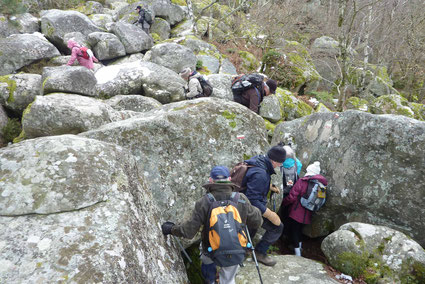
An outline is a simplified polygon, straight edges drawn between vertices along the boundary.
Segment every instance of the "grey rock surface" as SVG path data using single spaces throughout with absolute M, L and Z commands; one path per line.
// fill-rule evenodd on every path
M 5 83 L 0 83 L 0 104 L 4 105 L 7 109 L 11 110 L 17 114 L 21 114 L 30 103 L 34 100 L 37 95 L 42 95 L 42 76 L 37 74 L 31 74 L 24 73 L 20 74 L 15 74 L 8 76 Z
M 384 274 L 377 277 L 390 279 L 396 283 L 404 283 L 403 279 L 416 280 L 420 282 L 425 280 L 424 276 L 415 272 L 425 267 L 425 250 L 416 242 L 404 234 L 388 227 L 362 223 L 354 222 L 342 225 L 339 229 L 326 237 L 323 241 L 321 246 L 322 250 L 332 266 L 344 273 L 352 273 L 352 268 L 358 266 L 357 259 L 362 259 L 366 260 L 360 264 L 366 266 L 369 273 L 374 271 L 378 274 Z M 378 264 L 368 267 L 368 259 L 374 259 L 370 262 Z M 358 257 L 346 257 L 351 254 Z M 385 267 L 391 271 L 386 271 Z
M 344 223 L 355 221 L 387 226 L 405 233 L 422 245 L 425 244 L 425 239 L 422 232 L 425 228 L 421 218 L 423 196 L 425 153 L 425 122 L 394 115 L 376 115 L 352 110 L 341 113 L 316 113 L 312 115 L 280 124 L 275 129 L 272 143 L 292 141 L 298 157 L 305 167 L 316 160 L 321 162 L 322 174 L 329 180 L 328 193 L 329 197 L 325 206 L 314 216 L 312 225 L 306 228 L 303 232 L 311 236 L 327 235 Z M 410 208 L 407 210 L 400 210 L 400 208 Z
M 149 62 L 133 61 L 135 62 L 108 66 L 97 71 L 95 75 L 98 81 L 97 90 L 101 97 L 111 97 L 117 95 L 141 94 L 153 98 L 164 104 L 183 100 L 184 98 L 184 91 L 183 87 L 185 83 L 183 79 L 176 73 L 171 70 L 156 64 Z
M 60 66 L 58 67 L 47 67 L 43 68 L 42 80 L 43 82 L 43 93 L 46 94 L 58 92 L 62 92 L 78 94 L 89 96 L 97 96 L 95 87 L 97 82 L 95 77 L 92 71 L 85 67 L 81 66 Z
M 15 34 L 5 38 L 0 38 L 0 66 L 3 66 L 0 70 L 0 75 L 4 75 L 12 73 L 23 67 L 41 59 L 46 59 L 55 57 L 60 55 L 60 54 L 56 47 L 48 41 L 39 33 L 35 33 L 33 34 Z
M 74 94 L 58 93 L 54 93 L 46 96 L 38 96 L 26 112 L 22 119 L 23 129 L 27 138 L 65 134 L 75 134 L 86 131 L 90 129 L 97 128 L 104 124 L 122 119 L 121 115 L 110 106 L 99 100 Z
M 125 149 L 109 144 L 72 135 L 66 135 L 28 140 L 0 149 L 0 207 L 1 265 L 0 282 L 5 283 L 69 282 L 74 283 L 137 283 L 142 279 L 148 283 L 187 283 L 187 278 L 182 260 L 176 246 L 163 237 L 160 227 L 159 212 L 153 201 L 151 192 L 133 158 Z
M 262 277 L 263 283 L 297 283 L 304 284 L 308 283 L 327 284 L 337 284 L 338 282 L 329 276 L 324 268 L 324 264 L 306 258 L 289 255 L 271 255 L 272 258 L 277 261 L 276 265 L 272 267 L 264 266 L 266 265 L 259 264 L 260 272 Z M 256 268 L 255 263 L 250 256 L 244 263 L 244 267 L 241 267 L 236 277 L 236 284 L 255 284 L 260 283 L 258 272 Z
M 156 109 L 146 113 L 141 117 L 133 118 L 109 124 L 98 129 L 79 134 L 82 136 L 120 145 L 130 150 L 135 156 L 142 171 L 152 184 L 151 190 L 164 219 L 174 221 L 182 220 L 189 217 L 191 210 L 187 210 L 188 204 L 192 204 L 205 193 L 201 186 L 207 182 L 211 168 L 216 165 L 225 165 L 229 167 L 244 159 L 244 155 L 249 156 L 264 153 L 268 147 L 264 122 L 260 117 L 239 104 L 215 98 L 202 98 L 193 100 L 167 104 L 160 109 Z
M 122 22 L 118 22 L 111 25 L 110 31 L 117 36 L 124 46 L 127 54 L 131 54 L 136 53 L 147 50 L 152 48 L 153 44 L 153 39 L 140 28 L 134 25 L 128 23 Z
M 173 43 L 163 43 L 153 46 L 149 52 L 147 52 L 144 58 L 145 61 L 149 61 L 165 67 L 170 69 L 177 73 L 181 72 L 184 68 L 189 67 L 193 70 L 195 70 L 197 59 L 194 53 L 188 48 L 179 44 Z
M 103 60 L 112 59 L 126 55 L 126 51 L 124 46 L 118 38 L 118 37 L 113 34 L 104 32 L 96 32 L 88 35 L 88 40 L 92 43 L 93 51 L 95 55 L 98 60 Z
M 41 19 L 41 30 L 48 40 L 51 42 L 61 50 L 65 52 L 70 52 L 66 45 L 68 45 L 64 38 L 65 35 L 72 32 L 79 32 L 85 35 L 87 35 L 93 32 L 98 32 L 103 31 L 98 27 L 85 15 L 79 12 L 75 11 L 67 11 L 52 9 L 53 10 L 48 10 L 43 13 Z
M 120 96 L 115 96 L 109 99 L 104 102 L 108 104 L 113 108 L 120 111 L 123 110 L 128 110 L 138 112 L 146 112 L 156 108 L 161 108 L 162 104 L 156 100 L 152 98 L 139 95 L 118 95 Z
M 261 104 L 260 113 L 258 114 L 264 118 L 269 120 L 270 122 L 275 123 L 282 119 L 281 109 L 279 99 L 274 95 L 265 96 Z

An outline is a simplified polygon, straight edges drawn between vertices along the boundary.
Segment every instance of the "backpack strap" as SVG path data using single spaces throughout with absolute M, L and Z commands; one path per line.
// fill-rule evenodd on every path
M 260 105 L 261 101 L 261 96 L 258 89 L 255 87 L 254 88 L 257 94 L 258 98 L 258 107 Z
M 211 193 L 207 193 L 207 195 L 206 195 L 208 199 L 211 203 L 217 200 L 215 198 Z
M 237 204 L 239 199 L 239 193 L 237 192 L 232 192 L 231 197 L 230 195 L 230 200 Z

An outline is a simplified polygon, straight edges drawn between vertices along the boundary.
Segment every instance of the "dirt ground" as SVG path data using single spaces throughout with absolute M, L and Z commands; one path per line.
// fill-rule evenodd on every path
M 341 272 L 331 267 L 329 263 L 320 248 L 321 243 L 324 237 L 320 238 L 309 238 L 304 236 L 302 247 L 302 256 L 306 258 L 319 261 L 325 264 L 325 269 L 330 276 L 340 283 L 351 284 L 366 284 L 366 282 L 362 279 L 357 278 L 352 281 L 340 279 L 335 278 L 337 275 L 341 275 Z M 278 253 L 283 255 L 290 254 L 294 254 L 294 250 L 289 248 L 289 242 L 285 239 L 283 240 L 279 240 L 276 244 L 279 250 Z

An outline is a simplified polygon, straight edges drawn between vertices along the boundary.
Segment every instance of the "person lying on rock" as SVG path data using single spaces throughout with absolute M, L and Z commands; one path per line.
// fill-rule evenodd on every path
M 202 274 L 207 283 L 216 283 L 216 265 L 220 266 L 219 279 L 219 284 L 234 284 L 239 265 L 245 258 L 245 249 L 240 250 L 242 245 L 240 244 L 239 233 L 245 235 L 245 233 L 238 230 L 246 226 L 255 230 L 261 226 L 262 222 L 261 213 L 256 207 L 252 206 L 247 198 L 244 194 L 233 192 L 236 187 L 230 180 L 230 173 L 227 167 L 221 166 L 214 166 L 210 173 L 209 183 L 203 186 L 207 190 L 207 194 L 197 201 L 194 208 L 190 219 L 180 224 L 175 224 L 171 222 L 166 222 L 162 224 L 162 231 L 164 235 L 171 234 L 178 237 L 183 237 L 188 239 L 192 239 L 203 225 L 203 229 L 201 234 L 202 242 L 202 253 L 200 257 L 202 262 L 201 269 Z M 212 212 L 216 209 L 221 209 L 224 203 L 233 210 L 231 214 L 225 214 L 226 216 L 239 221 L 235 223 L 234 227 L 229 226 L 228 231 L 226 225 L 234 222 L 219 222 L 218 219 L 225 220 L 221 218 L 214 219 Z M 229 245 L 229 248 L 222 248 L 223 254 L 218 253 L 217 242 L 213 242 L 218 239 L 219 246 L 224 246 Z M 221 224 L 220 228 L 224 228 L 227 233 L 220 234 L 219 229 L 213 224 Z M 231 258 L 225 253 L 232 251 Z M 234 239 L 227 239 L 229 233 Z M 227 241 L 220 242 L 220 237 Z M 212 224 L 210 220 L 214 220 L 217 222 Z M 238 254 L 236 256 L 236 250 L 238 250 Z
M 91 50 L 85 47 L 81 46 L 75 41 L 71 39 L 67 41 L 67 47 L 71 49 L 71 57 L 66 65 L 70 66 L 76 61 L 74 60 L 78 60 L 79 64 L 91 70 L 95 67 L 94 66 L 93 62 L 98 62 L 98 59 L 96 58 Z

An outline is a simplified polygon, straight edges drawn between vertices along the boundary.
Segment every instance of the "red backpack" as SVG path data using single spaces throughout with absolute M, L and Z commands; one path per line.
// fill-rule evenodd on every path
M 90 49 L 86 47 L 85 48 L 84 46 L 80 48 L 81 54 L 83 54 L 78 56 L 80 56 L 84 58 L 84 59 L 88 59 L 90 58 L 92 53 Z

